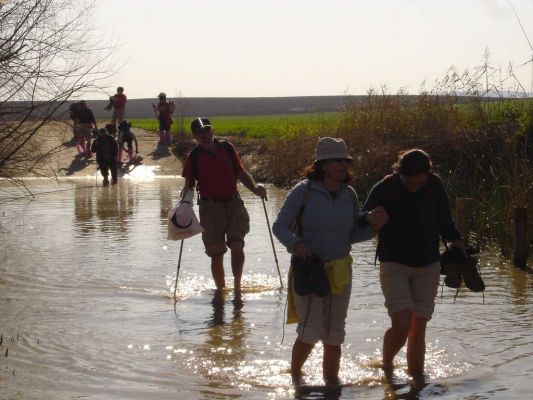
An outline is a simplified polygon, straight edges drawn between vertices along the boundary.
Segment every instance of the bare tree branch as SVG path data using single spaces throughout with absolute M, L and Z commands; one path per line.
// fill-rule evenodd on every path
M 39 147 L 39 135 L 48 124 L 58 118 L 68 100 L 99 89 L 112 74 L 111 59 L 112 46 L 109 40 L 102 40 L 91 25 L 91 14 L 94 7 L 93 0 L 0 0 L 0 177 L 14 179 L 35 171 L 35 167 L 57 149 L 49 149 L 43 153 Z

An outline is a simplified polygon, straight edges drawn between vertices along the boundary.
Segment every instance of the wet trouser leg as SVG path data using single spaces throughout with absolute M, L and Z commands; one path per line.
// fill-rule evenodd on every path
M 111 160 L 109 163 L 109 168 L 111 172 L 112 179 L 112 183 L 114 184 L 117 183 L 117 161 L 115 160 Z
M 104 179 L 103 184 L 106 185 L 109 183 L 108 175 L 109 177 L 109 166 L 107 162 L 98 162 L 99 168 Z

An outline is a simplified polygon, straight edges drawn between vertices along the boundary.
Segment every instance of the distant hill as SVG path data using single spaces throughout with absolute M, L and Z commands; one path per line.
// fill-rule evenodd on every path
M 347 101 L 357 101 L 365 96 L 297 96 L 293 97 L 188 97 L 168 98 L 176 103 L 175 115 L 194 116 L 254 115 L 333 112 L 342 110 Z M 8 119 L 18 119 L 27 114 L 29 108 L 35 109 L 35 116 L 47 114 L 50 109 L 54 108 L 53 104 L 38 102 L 7 102 L 0 105 L 0 117 Z M 141 119 L 154 118 L 152 103 L 157 101 L 156 97 L 145 99 L 128 99 L 126 117 L 130 119 Z M 106 119 L 111 117 L 111 111 L 105 111 L 104 107 L 108 104 L 108 100 L 86 100 L 95 115 L 96 119 Z M 73 102 L 68 102 L 56 112 L 56 119 L 68 119 L 68 106 Z
M 279 114 L 328 112 L 341 111 L 349 96 L 303 96 L 301 97 L 222 97 L 168 98 L 176 103 L 176 112 L 186 116 L 258 115 Z M 155 117 L 151 104 L 158 99 L 153 99 L 129 99 L 127 103 L 127 110 L 126 117 L 132 119 L 142 119 Z M 111 113 L 104 110 L 108 102 L 103 100 L 88 100 L 88 104 L 97 119 L 104 119 L 110 117 Z
M 176 111 L 174 115 L 193 116 L 262 115 L 333 112 L 342 111 L 348 103 L 357 103 L 368 97 L 366 95 L 360 96 L 306 96 L 284 97 L 188 97 L 168 98 L 176 103 Z M 131 119 L 143 119 L 154 118 L 152 103 L 157 101 L 156 97 L 145 99 L 128 99 L 126 118 Z M 0 105 L 0 117 L 8 119 L 19 119 L 21 115 L 25 115 L 28 107 L 43 107 L 42 113 L 51 108 L 50 104 L 43 103 L 7 102 Z M 107 119 L 111 117 L 111 112 L 103 109 L 108 104 L 108 100 L 87 100 L 88 104 L 95 114 L 96 119 Z M 56 119 L 68 119 L 68 108 L 70 101 L 60 108 L 56 115 Z M 454 97 L 447 99 L 451 102 L 466 101 L 468 97 Z M 416 95 L 405 96 L 414 104 L 416 100 Z M 35 115 L 39 115 L 38 111 Z

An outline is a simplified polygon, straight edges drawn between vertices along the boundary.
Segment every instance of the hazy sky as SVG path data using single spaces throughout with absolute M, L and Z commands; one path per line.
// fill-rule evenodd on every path
M 112 88 L 121 84 L 129 98 L 155 97 L 162 90 L 172 97 L 180 93 L 186 97 L 281 96 L 364 94 L 370 88 L 385 85 L 394 92 L 403 87 L 413 94 L 418 93 L 423 81 L 429 89 L 435 80 L 443 77 L 449 67 L 473 68 L 482 64 L 485 48 L 489 48 L 491 64 L 506 70 L 509 63 L 513 63 L 517 75 L 527 90 L 531 88 L 532 65 L 518 67 L 532 58 L 533 52 L 524 35 L 507 0 L 201 0 L 98 0 L 94 22 L 119 44 L 114 57 L 124 65 L 110 83 Z M 533 0 L 511 0 L 532 43 L 533 41 Z

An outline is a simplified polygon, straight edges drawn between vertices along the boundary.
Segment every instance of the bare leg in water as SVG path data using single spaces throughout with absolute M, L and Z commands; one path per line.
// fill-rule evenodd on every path
M 310 354 L 314 347 L 314 344 L 308 344 L 296 339 L 293 346 L 292 350 L 291 363 L 291 376 L 294 384 L 296 385 L 301 384 L 302 380 L 302 369 L 303 365 L 308 358 Z
M 393 360 L 396 355 L 407 342 L 407 356 L 408 372 L 414 376 L 422 376 L 424 372 L 425 356 L 425 335 L 427 323 L 427 319 L 413 315 L 411 310 L 402 310 L 391 315 L 391 322 L 392 326 L 385 333 L 383 345 L 383 367 L 385 371 L 391 371 L 393 367 Z
M 241 291 L 241 281 L 243 272 L 243 268 L 245 260 L 245 257 L 243 247 L 243 243 L 235 241 L 229 245 L 231 252 L 231 261 L 232 271 L 234 279 L 234 291 Z

